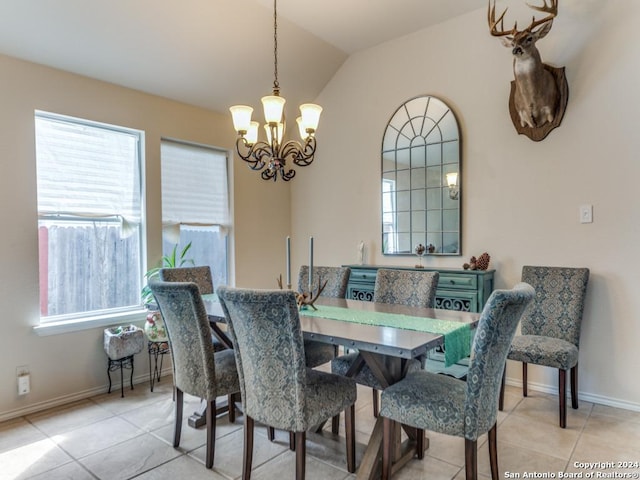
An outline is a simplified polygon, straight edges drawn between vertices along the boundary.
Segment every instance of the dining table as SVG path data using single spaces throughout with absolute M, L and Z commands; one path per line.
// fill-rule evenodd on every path
M 308 306 L 298 312 L 304 339 L 321 342 L 359 352 L 347 375 L 354 376 L 366 365 L 384 387 L 403 379 L 412 361 L 425 358 L 432 349 L 442 347 L 445 353 L 445 365 L 452 364 L 469 355 L 473 330 L 477 325 L 480 314 L 468 312 L 324 297 L 319 297 L 313 307 Z M 378 417 L 356 474 L 359 480 L 380 478 L 383 436 L 382 429 L 382 417 Z M 416 445 L 423 441 L 425 450 L 429 447 L 427 438 L 417 439 L 417 429 L 402 425 L 407 437 L 403 442 L 400 427 L 395 432 L 393 472 L 397 470 L 414 457 Z M 216 295 L 202 295 L 213 332 L 224 344 L 232 348 L 231 340 L 226 336 L 224 314 Z

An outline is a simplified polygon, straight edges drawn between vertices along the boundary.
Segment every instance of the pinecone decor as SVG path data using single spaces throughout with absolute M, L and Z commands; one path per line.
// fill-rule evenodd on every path
M 489 265 L 490 259 L 490 255 L 485 252 L 477 258 L 474 256 L 470 257 L 469 263 L 463 263 L 463 270 L 487 270 Z
M 483 271 L 488 269 L 490 260 L 490 255 L 486 252 L 479 256 L 476 262 L 476 266 L 477 270 L 483 270 Z

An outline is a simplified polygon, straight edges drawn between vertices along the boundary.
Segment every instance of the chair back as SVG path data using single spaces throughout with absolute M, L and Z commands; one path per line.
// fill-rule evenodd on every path
M 435 272 L 416 270 L 406 270 L 378 269 L 374 289 L 373 301 L 382 303 L 397 304 L 419 307 L 433 308 L 435 303 L 435 295 L 439 277 L 439 272 Z
M 160 280 L 170 282 L 192 282 L 198 285 L 201 295 L 214 293 L 214 288 L 210 266 L 195 266 L 192 267 L 163 268 L 159 270 L 159 276 Z
M 285 431 L 301 432 L 311 427 L 305 423 L 305 402 L 304 385 L 306 381 L 306 371 L 302 332 L 294 292 L 289 290 L 262 290 L 240 289 L 220 286 L 217 293 L 224 311 L 234 346 L 243 402 L 243 411 L 254 420 Z
M 522 281 L 531 284 L 536 291 L 535 300 L 522 316 L 521 331 L 522 335 L 536 335 L 561 339 L 571 343 L 578 347 L 585 299 L 590 270 L 585 268 L 550 267 L 540 266 L 524 266 L 522 272 Z
M 494 290 L 483 308 L 473 342 L 471 357 L 467 378 L 467 388 L 465 404 L 465 438 L 476 441 L 478 436 L 488 431 L 496 423 L 501 382 L 508 352 L 522 314 L 533 299 L 535 294 L 534 289 L 526 283 L 518 283 L 512 290 Z
M 349 279 L 351 271 L 349 267 L 339 267 L 313 266 L 313 285 L 315 289 L 320 281 L 327 282 L 326 286 L 321 295 L 325 297 L 340 298 L 345 298 Z M 309 267 L 303 264 L 300 269 L 298 280 L 298 292 L 304 292 L 308 291 L 309 281 Z
M 216 398 L 216 376 L 213 345 L 211 341 L 211 333 L 207 313 L 200 294 L 199 288 L 194 282 L 168 282 L 157 280 L 152 280 L 149 285 L 158 305 L 165 324 L 169 341 L 174 369 L 174 385 L 184 392 L 208 400 Z

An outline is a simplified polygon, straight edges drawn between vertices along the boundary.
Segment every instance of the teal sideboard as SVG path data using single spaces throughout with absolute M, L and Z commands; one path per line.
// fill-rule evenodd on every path
M 439 280 L 436 293 L 436 308 L 474 312 L 481 312 L 483 307 L 494 288 L 494 270 L 472 270 L 433 268 L 427 267 L 420 269 L 409 267 L 373 265 L 342 265 L 350 268 L 351 272 L 347 290 L 347 298 L 359 300 L 372 301 L 377 272 L 378 268 L 409 270 L 439 271 Z

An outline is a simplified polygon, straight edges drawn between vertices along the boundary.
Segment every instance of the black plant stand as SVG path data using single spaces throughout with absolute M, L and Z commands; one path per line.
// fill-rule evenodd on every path
M 134 355 L 130 355 L 119 359 L 108 359 L 108 370 L 107 370 L 109 381 L 109 386 L 108 393 L 110 393 L 112 384 L 110 372 L 115 371 L 119 369 L 121 374 L 121 397 L 124 398 L 123 375 L 123 369 L 131 369 L 130 382 L 131 390 L 135 389 L 134 388 L 133 383 L 134 361 Z
M 148 341 L 149 366 L 150 386 L 151 393 L 153 391 L 155 382 L 160 382 L 163 362 L 164 355 L 165 355 L 171 352 L 167 341 L 163 342 Z M 160 356 L 160 364 L 158 367 L 158 359 Z M 154 361 L 154 363 L 152 367 L 152 357 Z

